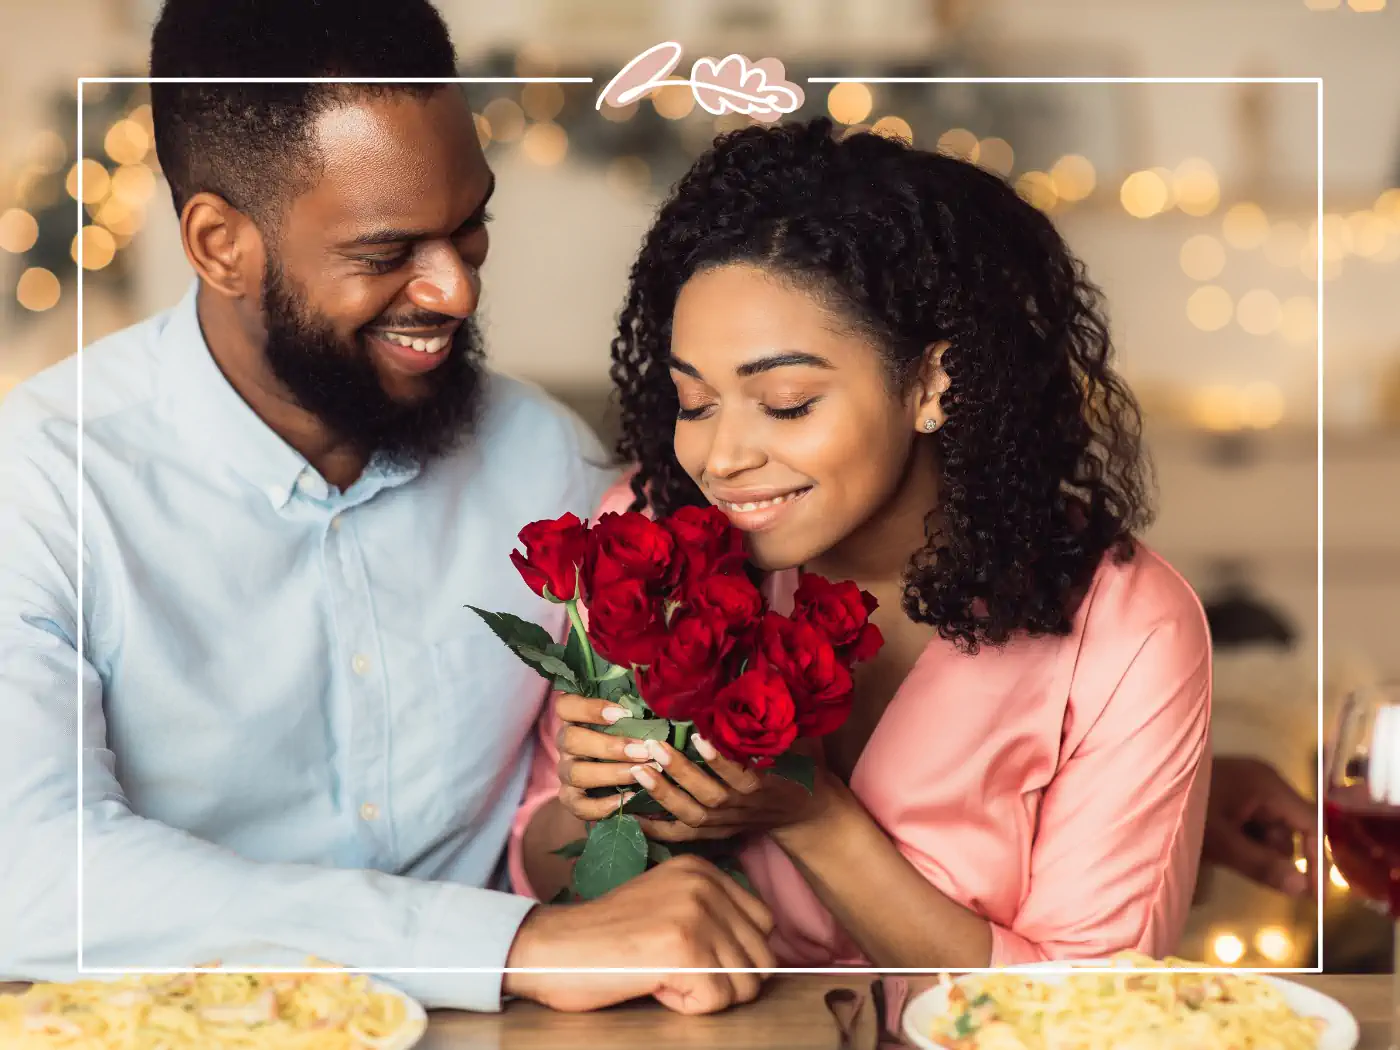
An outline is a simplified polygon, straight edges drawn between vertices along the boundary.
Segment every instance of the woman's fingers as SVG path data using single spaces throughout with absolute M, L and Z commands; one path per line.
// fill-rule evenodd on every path
M 731 801 L 731 792 L 726 784 L 702 770 L 668 744 L 654 740 L 649 740 L 644 743 L 651 757 L 679 787 L 703 807 L 715 809 L 725 805 Z
M 664 843 L 680 843 L 731 838 L 735 835 L 735 828 L 720 826 L 693 828 L 677 820 L 665 820 L 647 817 L 637 817 L 647 838 Z
M 557 774 L 562 784 L 581 789 L 624 786 L 636 786 L 631 764 L 620 762 L 608 762 L 574 758 L 566 754 L 560 760 L 557 767 Z
M 643 741 L 608 734 L 579 725 L 565 724 L 556 736 L 556 742 L 562 754 L 605 761 L 631 764 L 652 759 Z
M 587 822 L 594 822 L 602 820 L 615 814 L 622 804 L 623 796 L 613 795 L 603 798 L 591 798 L 582 789 L 562 784 L 558 793 L 558 797 L 566 810 L 576 817 Z
M 729 787 L 743 795 L 753 794 L 760 786 L 760 777 L 753 769 L 723 756 L 707 741 L 696 733 L 692 736 L 696 749 L 706 761 L 713 772 Z
M 679 820 L 693 828 L 701 828 L 708 820 L 709 810 L 690 795 L 653 768 L 641 765 L 631 767 L 635 782 L 647 790 L 653 799 Z
M 589 725 L 611 725 L 625 717 L 629 717 L 629 711 L 610 701 L 583 697 L 573 694 L 560 692 L 555 694 L 555 711 L 561 721 Z

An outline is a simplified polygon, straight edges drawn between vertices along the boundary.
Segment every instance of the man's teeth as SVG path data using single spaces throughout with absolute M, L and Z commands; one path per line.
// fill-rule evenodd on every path
M 382 334 L 387 340 L 408 348 L 427 353 L 436 353 L 445 347 L 450 340 L 448 336 L 441 336 L 429 339 L 414 338 L 396 333 L 388 332 Z
M 742 512 L 761 510 L 788 502 L 802 494 L 799 490 L 782 496 L 760 501 L 741 503 L 735 503 L 722 501 L 726 507 L 732 510 Z

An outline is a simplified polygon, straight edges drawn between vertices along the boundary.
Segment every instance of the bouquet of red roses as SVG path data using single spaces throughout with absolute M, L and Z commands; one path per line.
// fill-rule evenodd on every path
M 813 787 L 814 760 L 791 750 L 795 741 L 828 735 L 846 722 L 852 701 L 852 666 L 875 655 L 884 641 L 869 617 L 877 602 L 851 582 L 834 584 L 814 574 L 802 574 L 790 617 L 772 611 L 748 573 L 742 535 L 718 508 L 685 507 L 660 522 L 636 512 L 603 514 L 590 526 L 572 514 L 528 525 L 518 534 L 525 552 L 512 551 L 510 558 L 532 591 L 567 608 L 570 626 L 566 642 L 557 643 L 543 627 L 508 614 L 472 608 L 517 656 L 563 692 L 609 700 L 631 714 L 601 731 L 632 738 L 665 740 L 703 769 L 706 764 L 689 737 L 697 731 L 725 757 Z M 671 855 L 666 845 L 647 841 L 635 814 L 663 812 L 644 790 L 638 790 L 615 815 L 590 826 L 586 837 L 558 851 L 576 858 L 572 892 L 584 900 L 598 897 Z M 624 788 L 599 788 L 597 794 L 623 793 Z

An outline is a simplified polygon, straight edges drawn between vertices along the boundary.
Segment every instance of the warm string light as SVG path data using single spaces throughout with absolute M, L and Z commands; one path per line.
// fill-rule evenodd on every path
M 827 94 L 827 107 L 833 119 L 841 124 L 852 125 L 865 121 L 873 109 L 874 99 L 870 88 L 863 83 L 843 82 L 833 86 Z
M 1215 935 L 1210 942 L 1211 954 L 1221 963 L 1228 966 L 1238 963 L 1245 953 L 1246 948 L 1245 944 L 1236 934 L 1228 932 Z

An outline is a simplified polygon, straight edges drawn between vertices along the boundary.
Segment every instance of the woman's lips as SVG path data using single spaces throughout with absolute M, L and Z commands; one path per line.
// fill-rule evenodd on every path
M 736 527 L 749 532 L 766 530 L 776 524 L 811 490 L 810 486 L 777 496 L 763 499 L 737 500 L 726 500 L 715 497 L 715 503 L 729 518 Z

